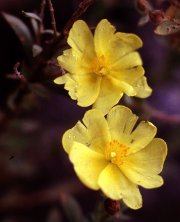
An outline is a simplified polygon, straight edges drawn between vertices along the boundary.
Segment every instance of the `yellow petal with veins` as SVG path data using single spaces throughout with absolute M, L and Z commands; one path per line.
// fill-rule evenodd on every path
M 104 149 L 105 145 L 109 142 L 111 138 L 110 135 L 108 128 L 108 126 L 103 114 L 98 110 L 93 109 L 88 111 L 87 111 L 84 116 L 83 121 L 88 130 L 88 134 L 90 139 L 91 137 L 91 142 L 90 147 L 97 152 L 104 154 Z
M 128 108 L 124 106 L 114 106 L 110 111 L 107 116 L 107 120 L 108 124 L 112 139 L 114 139 L 126 142 L 127 137 L 129 140 L 130 136 L 130 135 L 138 118 L 135 114 L 133 114 L 131 110 Z
M 137 185 L 131 182 L 125 177 L 117 166 L 113 164 L 109 164 L 101 173 L 98 180 L 98 184 L 99 186 L 106 195 L 110 198 L 114 200 L 118 200 L 122 199 L 127 205 L 128 206 L 133 209 L 138 209 L 142 207 L 142 198 L 138 188 Z
M 150 122 L 141 121 L 140 123 L 131 134 L 131 140 L 129 145 L 131 148 L 130 152 L 133 153 L 135 153 L 139 151 L 149 144 L 152 140 L 156 134 L 157 130 L 157 128 Z
M 101 82 L 101 78 L 97 77 L 99 76 L 95 76 L 93 75 L 95 74 L 91 73 L 87 75 L 74 75 L 73 78 L 75 80 L 76 84 L 76 96 L 78 101 L 78 105 L 83 106 L 81 107 L 86 107 L 91 105 L 92 104 L 96 101 L 99 94 Z
M 88 46 L 88 56 L 89 58 L 93 58 L 95 56 L 94 47 L 94 43 L 93 36 L 89 28 L 86 23 L 82 20 L 79 20 L 75 22 L 73 26 L 70 30 L 69 35 L 67 41 L 68 43 L 72 48 L 78 55 L 82 55 Z
M 67 71 L 72 74 L 75 74 L 80 75 L 89 73 L 89 69 L 88 71 L 87 67 L 82 66 L 82 61 L 85 60 L 84 56 L 85 56 L 83 53 L 83 57 L 78 55 L 71 49 L 68 49 L 63 52 L 63 55 L 59 56 L 57 59 L 60 66 Z M 86 61 L 85 62 L 86 64 Z
M 116 70 L 114 69 L 110 71 L 112 76 L 115 78 L 116 78 L 121 81 L 125 82 L 131 85 L 131 86 L 137 84 L 137 83 L 139 80 L 144 74 L 144 70 L 142 66 L 136 66 L 136 67 L 125 69 L 118 69 Z M 136 93 L 137 95 L 137 92 Z
M 94 39 L 95 49 L 97 56 L 107 55 L 106 54 L 108 53 L 109 49 L 109 43 L 113 37 L 114 35 L 115 30 L 114 26 L 111 25 L 108 21 L 109 20 L 103 19 L 98 24 L 95 30 Z
M 72 147 L 74 141 L 81 143 L 87 146 L 90 144 L 87 128 L 79 121 L 78 121 L 74 127 L 70 129 L 65 132 L 62 138 L 62 143 L 64 148 L 67 153 L 69 153 Z
M 93 106 L 93 108 L 95 108 L 101 110 L 105 115 L 109 111 L 111 107 L 118 103 L 118 102 L 123 95 L 122 90 L 122 88 L 118 80 L 117 80 L 113 78 L 108 78 L 104 77 L 102 79 L 99 96 L 98 97 Z
M 75 100 L 77 99 L 76 93 L 77 89 L 77 85 L 75 81 L 74 81 L 69 73 L 66 74 L 56 78 L 54 81 L 56 84 L 65 84 L 64 88 L 69 91 L 70 92 L 68 92 L 71 98 Z
M 110 65 L 110 69 L 112 70 L 116 70 L 131 69 L 135 67 L 143 65 L 142 64 L 142 60 L 139 53 L 135 51 L 131 52 L 124 56 L 119 58 L 118 60 Z
M 167 155 L 167 145 L 162 139 L 156 138 L 154 140 L 143 149 L 136 153 L 132 155 L 127 156 L 125 162 L 124 160 L 124 164 L 119 167 L 122 171 L 132 182 L 142 186 L 146 188 L 153 188 L 161 186 L 163 184 L 163 180 L 161 176 L 157 175 L 158 174 L 162 171 L 162 169 L 166 155 Z
M 92 150 L 84 145 L 80 143 L 74 142 L 70 152 L 69 157 L 71 161 L 74 165 L 74 168 L 78 176 L 83 183 L 88 187 L 95 190 L 99 189 L 98 180 L 99 176 L 102 171 L 107 165 L 108 163 L 104 156 Z
M 147 83 L 147 80 L 145 76 L 143 76 L 133 84 L 133 86 L 136 92 L 136 97 L 142 98 L 146 98 L 150 96 L 152 92 L 152 90 Z

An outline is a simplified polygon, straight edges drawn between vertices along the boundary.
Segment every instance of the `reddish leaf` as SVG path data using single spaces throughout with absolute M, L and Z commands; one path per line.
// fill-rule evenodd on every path
M 146 15 L 142 17 L 141 17 L 138 22 L 138 26 L 143 26 L 149 22 L 149 17 L 150 16 Z
M 29 12 L 22 11 L 22 12 L 25 17 L 29 17 L 27 18 L 38 20 L 36 21 L 41 22 L 41 19 L 37 14 Z
M 173 21 L 171 21 L 167 20 L 169 21 L 164 21 L 164 22 L 157 26 L 154 32 L 159 35 L 168 35 L 176 33 L 180 31 L 180 24 L 177 23 Z

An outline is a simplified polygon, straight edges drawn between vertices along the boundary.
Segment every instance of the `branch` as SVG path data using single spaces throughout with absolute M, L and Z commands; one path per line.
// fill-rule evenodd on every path
M 93 4 L 95 0 L 82 0 L 77 9 L 73 14 L 69 20 L 66 24 L 64 28 L 63 32 L 66 36 L 68 34 L 70 29 L 75 21 L 84 13 L 85 13 L 88 8 Z
M 18 69 L 20 65 L 20 62 L 17 62 L 14 66 L 13 68 L 14 72 L 10 74 L 5 75 L 8 77 L 6 78 L 20 80 L 22 81 L 20 82 L 27 83 L 27 79 L 25 77 Z
M 151 109 L 152 115 L 152 117 L 165 123 L 174 124 L 180 124 L 180 115 L 170 115 L 168 114 L 151 107 L 148 105 L 146 105 L 146 110 Z
M 126 97 L 125 102 L 133 108 L 139 110 L 144 111 L 142 112 L 148 113 L 152 116 L 151 117 L 165 123 L 172 124 L 180 124 L 180 115 L 171 115 L 159 110 L 158 110 L 150 105 L 151 104 L 145 103 L 140 103 L 137 101 L 130 99 L 132 98 L 127 98 Z
M 41 19 L 39 30 L 39 34 L 40 36 L 44 28 L 43 22 L 44 18 L 44 13 L 46 4 L 46 0 L 43 0 L 41 1 L 40 12 L 39 16 Z
M 54 38 L 57 38 L 58 35 L 57 32 L 56 22 L 54 12 L 54 8 L 51 0 L 48 0 L 49 7 L 51 18 L 51 22 L 54 33 Z
M 40 14 L 39 15 L 42 21 L 43 21 L 44 17 L 44 13 L 46 4 L 46 0 L 42 0 L 40 8 Z
M 68 34 L 69 30 L 74 22 L 74 21 L 78 19 L 78 17 L 82 15 L 88 8 L 91 4 L 93 4 L 95 0 L 83 0 L 80 4 L 77 10 L 78 11 L 75 11 L 71 18 L 66 24 L 62 33 L 48 45 L 47 46 L 40 55 L 37 56 L 34 64 L 32 70 L 32 74 L 33 72 L 35 77 L 37 72 L 38 74 L 43 69 L 46 64 L 46 61 L 51 59 L 56 52 L 57 54 L 57 50 L 58 50 L 63 47 L 61 46 L 64 44 L 65 34 Z

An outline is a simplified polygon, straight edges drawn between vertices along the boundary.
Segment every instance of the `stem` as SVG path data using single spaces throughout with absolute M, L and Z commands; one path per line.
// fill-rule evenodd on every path
M 40 10 L 40 15 L 39 15 L 42 21 L 43 21 L 44 17 L 44 13 L 46 4 L 46 0 L 42 0 Z
M 66 36 L 68 34 L 70 29 L 75 21 L 86 11 L 89 7 L 90 6 L 94 3 L 95 0 L 82 0 L 77 9 L 73 14 L 67 23 L 64 28 L 63 32 Z
M 78 16 L 82 15 L 88 8 L 91 4 L 93 4 L 95 0 L 83 0 L 80 4 L 78 8 L 66 24 L 63 30 L 63 32 L 59 35 L 57 37 L 53 42 L 46 47 L 40 55 L 38 55 L 36 59 L 31 73 L 35 74 L 32 76 L 32 78 L 37 76 L 36 73 L 40 73 L 46 64 L 46 61 L 51 59 L 56 52 L 57 54 L 57 49 L 58 49 L 62 48 L 62 44 L 64 44 L 65 36 L 66 38 L 65 34 L 68 34 L 69 30 L 76 19 L 78 19 Z
M 40 10 L 40 15 L 39 15 L 41 19 L 40 28 L 40 34 L 41 34 L 44 28 L 43 23 L 44 17 L 44 13 L 46 4 L 46 0 L 42 0 Z
M 39 16 L 41 19 L 40 26 L 39 24 L 39 29 L 37 37 L 37 44 L 40 44 L 41 42 L 41 33 L 43 32 L 44 26 L 43 22 L 44 18 L 44 13 L 46 4 L 46 0 L 42 0 L 41 3 Z
M 176 114 L 178 115 L 171 115 L 159 110 L 158 110 L 150 105 L 151 104 L 145 103 L 142 104 L 137 101 L 130 99 L 125 98 L 127 99 L 125 100 L 128 105 L 135 109 L 140 110 L 146 113 L 149 113 L 151 117 L 158 120 L 159 121 L 170 124 L 180 124 L 180 115 Z
M 24 75 L 22 75 L 22 74 L 19 70 L 18 72 L 19 65 L 20 67 L 20 62 L 18 62 L 14 65 L 13 70 L 14 68 L 14 73 L 17 78 L 18 79 L 19 79 L 24 83 L 28 82 L 27 81 Z
M 20 78 L 21 77 L 21 73 L 18 71 L 19 65 L 20 67 L 20 62 L 17 62 L 14 66 L 13 70 L 14 68 L 14 73 Z
M 57 31 L 56 22 L 55 18 L 53 5 L 51 0 L 48 0 L 49 7 L 51 18 L 51 22 L 54 33 L 54 38 L 57 38 Z

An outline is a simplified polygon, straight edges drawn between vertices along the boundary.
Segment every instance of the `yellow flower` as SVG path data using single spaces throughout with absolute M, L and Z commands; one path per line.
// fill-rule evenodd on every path
M 104 18 L 97 26 L 95 31 L 94 38 L 90 30 L 85 22 L 81 20 L 76 21 L 70 31 L 69 36 L 67 41 L 71 48 L 64 51 L 64 54 L 58 57 L 58 61 L 61 67 L 65 69 L 68 72 L 64 75 L 55 79 L 54 82 L 58 84 L 65 84 L 65 89 L 69 91 L 71 98 L 78 101 L 78 105 L 85 107 L 89 106 L 93 104 L 93 108 L 97 108 L 101 110 L 105 113 L 107 113 L 109 109 L 119 102 L 124 93 L 130 96 L 136 96 L 142 98 L 148 97 L 151 93 L 151 89 L 147 84 L 146 77 L 144 77 L 144 70 L 142 66 L 142 61 L 140 55 L 135 50 L 142 46 L 142 41 L 137 35 L 118 32 L 115 33 L 115 28 Z
M 106 196 L 114 200 L 118 200 L 122 199 L 126 205 L 133 209 L 139 209 L 142 205 L 142 198 L 138 186 L 139 185 L 145 188 L 155 188 L 160 186 L 164 183 L 162 177 L 158 175 L 162 170 L 167 151 L 167 145 L 161 138 L 154 138 L 157 130 L 155 126 L 149 122 L 142 121 L 135 127 L 138 117 L 127 107 L 118 105 L 112 108 L 105 118 L 101 111 L 94 109 L 87 111 L 83 119 L 83 124 L 79 121 L 73 128 L 65 132 L 62 140 L 64 149 L 69 155 L 71 161 L 78 176 L 83 183 L 90 188 L 96 190 L 101 189 Z

